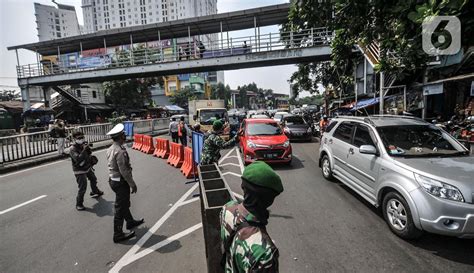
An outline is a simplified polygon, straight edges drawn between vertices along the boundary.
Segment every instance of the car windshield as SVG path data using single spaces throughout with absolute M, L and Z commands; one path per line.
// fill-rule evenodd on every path
M 284 116 L 286 114 L 275 114 L 274 119 L 281 120 Z
M 219 110 L 201 110 L 200 113 L 200 121 L 202 125 L 212 125 L 215 120 L 218 119 L 225 119 L 226 111 L 224 110 Z
M 252 123 L 248 124 L 247 129 L 247 134 L 251 136 L 255 136 L 259 135 L 260 136 L 265 135 L 269 136 L 274 135 L 281 135 L 282 131 L 278 124 L 273 122 L 270 122 L 266 123 Z
M 285 120 L 286 125 L 300 125 L 305 124 L 305 122 L 302 117 L 286 117 Z
M 378 127 L 377 130 L 383 142 L 384 146 L 388 153 L 392 156 L 417 157 L 444 156 L 464 155 L 468 153 L 462 146 L 455 142 L 453 138 L 435 126 L 431 125 L 410 125 L 408 126 L 388 126 Z

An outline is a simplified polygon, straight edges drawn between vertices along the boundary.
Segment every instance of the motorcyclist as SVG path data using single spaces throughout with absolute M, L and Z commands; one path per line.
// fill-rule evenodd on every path
M 321 135 L 324 131 L 325 133 L 326 128 L 329 124 L 328 116 L 327 115 L 323 115 L 323 117 L 320 121 L 320 127 Z

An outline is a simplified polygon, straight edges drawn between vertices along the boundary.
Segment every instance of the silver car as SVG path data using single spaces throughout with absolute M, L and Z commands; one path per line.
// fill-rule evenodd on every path
M 381 207 L 385 221 L 395 234 L 406 239 L 418 238 L 423 231 L 466 238 L 474 238 L 474 157 L 469 155 L 468 150 L 442 129 L 417 118 L 400 116 L 371 116 L 369 117 L 345 117 L 333 119 L 321 141 L 319 165 L 326 180 L 336 178 L 356 192 L 376 207 Z

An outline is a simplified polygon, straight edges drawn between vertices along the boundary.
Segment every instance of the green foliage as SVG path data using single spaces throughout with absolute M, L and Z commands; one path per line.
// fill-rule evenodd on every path
M 225 105 L 227 108 L 227 105 L 231 98 L 231 89 L 229 85 L 224 85 L 223 83 L 219 82 L 216 86 L 212 86 L 211 93 L 211 99 L 220 99 L 225 101 Z
M 188 106 L 188 101 L 191 100 L 196 100 L 197 98 L 195 94 L 193 89 L 192 89 L 188 86 L 186 86 L 186 87 L 175 92 L 170 96 L 169 100 L 172 104 L 177 105 L 183 108 L 187 108 Z
M 145 102 L 149 102 L 151 100 L 151 96 L 150 87 L 154 85 L 158 84 L 162 85 L 162 78 L 145 78 L 141 79 L 137 79 L 121 80 L 106 82 L 103 83 L 104 90 L 106 102 L 113 105 L 116 110 L 122 111 L 125 109 L 141 108 L 144 106 Z
M 265 89 L 259 88 L 253 81 L 252 83 L 238 87 L 239 93 L 239 97 L 238 106 L 241 107 L 249 108 L 249 103 L 247 93 L 249 91 L 254 92 L 256 95 L 256 100 L 257 104 L 265 105 L 270 106 L 274 104 L 274 102 L 272 101 L 268 101 L 267 98 L 272 98 L 273 96 L 273 90 L 271 89 Z
M 432 0 L 428 1 L 406 0 L 395 1 L 377 0 L 372 1 L 318 0 L 300 0 L 292 2 L 287 24 L 283 25 L 281 30 L 299 32 L 304 29 L 320 27 L 327 27 L 334 32 L 335 36 L 331 43 L 332 53 L 331 62 L 321 63 L 302 64 L 298 66 L 298 71 L 291 77 L 290 81 L 293 85 L 293 91 L 306 90 L 313 93 L 317 92 L 315 81 L 319 82 L 325 87 L 332 85 L 336 91 L 350 89 L 352 79 L 355 56 L 351 53 L 355 45 L 368 45 L 375 41 L 379 42 L 381 50 L 380 63 L 376 66 L 376 70 L 395 74 L 402 78 L 421 74 L 420 70 L 425 68 L 428 56 L 423 52 L 421 40 L 422 34 L 421 25 L 424 18 L 434 15 L 455 15 L 460 19 L 462 27 L 461 44 L 465 48 L 473 44 L 470 40 L 474 34 L 474 17 L 472 13 L 472 4 L 467 0 Z

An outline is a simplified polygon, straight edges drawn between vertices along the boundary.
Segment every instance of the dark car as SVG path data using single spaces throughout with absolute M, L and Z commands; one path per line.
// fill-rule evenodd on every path
M 283 127 L 285 133 L 290 140 L 301 140 L 312 141 L 312 130 L 310 125 L 300 116 L 292 115 L 288 115 L 283 117 L 281 123 Z

